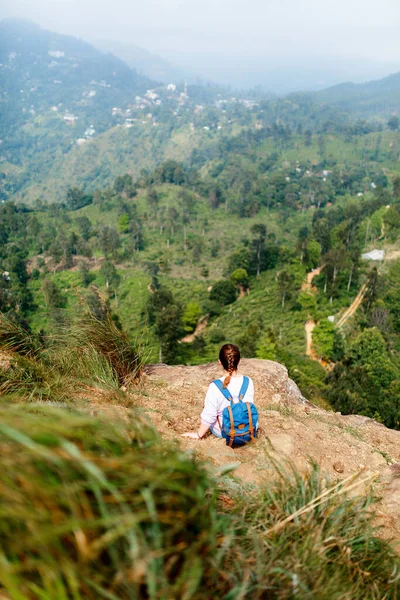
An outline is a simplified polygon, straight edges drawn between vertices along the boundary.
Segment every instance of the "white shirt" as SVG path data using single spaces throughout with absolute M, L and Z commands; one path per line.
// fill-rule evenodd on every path
M 220 427 L 218 421 L 222 422 L 222 412 L 230 403 L 214 383 L 210 383 L 205 399 L 204 408 L 201 414 L 201 419 L 202 423 L 211 427 L 214 432 L 220 432 Z M 240 390 L 243 383 L 243 375 L 231 376 L 231 381 L 227 387 L 233 399 L 233 402 L 238 402 Z M 249 383 L 247 391 L 243 399 L 244 401 L 254 403 L 254 385 L 252 379 L 248 377 Z M 223 382 L 226 376 L 224 376 L 219 379 Z

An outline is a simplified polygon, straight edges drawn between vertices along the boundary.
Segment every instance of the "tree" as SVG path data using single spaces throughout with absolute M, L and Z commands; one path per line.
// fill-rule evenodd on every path
M 66 304 L 66 298 L 62 294 L 54 282 L 48 279 L 45 279 L 42 287 L 45 298 L 46 305 L 48 309 L 56 309 L 65 308 Z
M 261 337 L 258 344 L 256 354 L 257 358 L 271 360 L 276 360 L 277 356 L 277 347 L 275 335 L 272 330 L 267 330 Z
M 117 194 L 122 194 L 124 193 L 127 197 L 132 198 L 135 194 L 135 190 L 133 184 L 132 177 L 128 174 L 122 176 L 118 176 L 115 180 L 114 185 L 114 189 Z
M 231 280 L 240 291 L 248 289 L 249 285 L 249 278 L 248 274 L 246 270 L 242 268 L 238 268 L 233 271 L 230 276 Z
M 233 282 L 229 280 L 220 280 L 214 284 L 210 292 L 209 299 L 216 302 L 220 305 L 225 305 L 230 304 L 236 300 L 236 288 Z
M 399 129 L 400 125 L 400 119 L 396 116 L 392 116 L 388 121 L 388 126 L 392 131 L 396 131 Z
M 121 214 L 118 220 L 118 232 L 124 234 L 129 232 L 130 223 L 130 219 L 128 214 L 124 213 L 125 214 Z
M 230 255 L 228 259 L 227 267 L 224 273 L 226 275 L 228 275 L 239 268 L 248 272 L 250 260 L 250 255 L 249 250 L 245 247 L 241 247 Z
M 183 323 L 185 332 L 192 333 L 195 329 L 198 321 L 201 316 L 201 308 L 197 303 L 193 302 L 189 302 L 186 307 L 183 314 Z
M 393 196 L 396 200 L 400 200 L 400 176 L 396 176 L 393 180 L 393 184 L 392 182 L 393 188 Z
M 79 264 L 79 270 L 81 278 L 81 282 L 84 287 L 87 287 L 90 283 L 91 282 L 90 269 L 88 264 L 86 261 L 82 260 Z
M 312 336 L 313 345 L 317 353 L 320 358 L 328 361 L 332 359 L 334 343 L 334 334 L 335 328 L 334 324 L 327 319 L 323 319 L 319 324 L 317 324 L 313 331 Z
M 302 310 L 306 312 L 309 315 L 313 316 L 316 310 L 317 304 L 315 293 L 306 291 L 301 291 L 298 296 L 297 299 L 298 304 L 301 306 Z
M 306 250 L 306 258 L 308 266 L 312 268 L 316 268 L 320 262 L 321 252 L 321 244 L 317 241 L 312 239 L 307 243 Z
M 108 226 L 103 226 L 100 231 L 99 240 L 100 246 L 103 252 L 106 257 L 110 256 L 115 256 L 117 250 L 120 246 L 121 242 L 117 231 L 114 227 Z
M 400 369 L 391 356 L 385 341 L 378 329 L 372 328 L 363 330 L 351 344 L 342 362 L 338 362 L 331 374 L 327 377 L 328 389 L 328 399 L 334 408 L 346 414 L 361 414 L 374 418 L 378 416 L 387 427 L 400 428 L 400 397 L 398 384 L 400 375 Z
M 240 348 L 241 353 L 242 357 L 251 358 L 257 355 L 256 354 L 262 324 L 260 320 L 257 319 L 250 322 L 238 339 L 237 342 Z
M 172 362 L 176 360 L 178 352 L 178 341 L 183 333 L 182 328 L 182 308 L 179 304 L 175 302 L 173 295 L 168 289 L 161 287 L 150 295 L 147 302 L 147 309 L 149 324 L 154 326 L 155 332 L 160 341 L 161 358 L 168 362 Z
M 106 282 L 106 286 L 107 290 L 111 287 L 114 291 L 118 286 L 120 282 L 121 278 L 116 269 L 113 263 L 109 261 L 102 262 L 100 269 L 100 275 L 104 278 Z
M 66 205 L 69 210 L 75 210 L 80 209 L 82 205 L 83 193 L 81 189 L 77 187 L 73 187 L 75 188 L 69 188 L 66 198 Z
M 209 267 L 208 269 L 207 265 L 203 264 L 200 271 L 201 276 L 205 278 L 205 279 L 208 278 L 209 274 Z
M 286 269 L 280 271 L 277 277 L 278 287 L 281 297 L 281 303 L 282 309 L 284 308 L 286 299 L 290 296 L 294 288 L 295 280 L 294 275 Z
M 75 221 L 79 230 L 79 232 L 84 241 L 89 241 L 92 226 L 91 222 L 89 218 L 85 216 L 80 216 L 75 219 Z
M 147 192 L 147 201 L 149 206 L 151 210 L 154 215 L 158 212 L 157 211 L 159 204 L 159 197 L 155 188 L 151 187 Z
M 348 257 L 345 248 L 333 248 L 324 256 L 323 261 L 325 264 L 325 271 L 331 283 L 331 287 L 330 302 L 332 302 L 334 293 L 336 289 L 337 277 L 340 270 L 344 268 L 348 263 Z
M 160 340 L 163 359 L 169 363 L 175 361 L 177 357 L 178 341 L 182 334 L 182 309 L 180 305 L 176 304 L 168 304 L 162 311 L 157 314 L 155 325 L 155 331 Z
M 262 267 L 263 260 L 265 257 L 265 243 L 267 230 L 265 224 L 259 223 L 255 224 L 251 227 L 251 233 L 253 237 L 251 245 L 252 252 L 253 256 L 256 266 L 256 274 L 258 278 Z

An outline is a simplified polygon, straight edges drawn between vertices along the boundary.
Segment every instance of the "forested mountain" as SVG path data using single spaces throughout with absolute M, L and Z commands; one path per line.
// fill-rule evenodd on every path
M 124 43 L 113 40 L 97 40 L 93 42 L 94 46 L 103 52 L 111 53 L 123 60 L 128 65 L 152 80 L 156 82 L 170 83 L 173 82 L 182 82 L 186 80 L 190 83 L 196 83 L 197 78 L 194 74 L 178 68 L 161 57 L 133 44 Z
M 344 110 L 364 117 L 369 116 L 378 119 L 400 111 L 400 72 L 378 80 L 360 84 L 349 83 L 343 83 L 319 92 L 315 96 L 317 102 L 328 103 L 335 105 Z
M 109 129 L 112 123 L 112 108 L 134 100 L 136 95 L 144 93 L 148 87 L 148 80 L 137 73 L 120 60 L 111 55 L 104 55 L 88 44 L 75 38 L 45 31 L 33 23 L 19 20 L 5 20 L 0 23 L 0 76 L 1 80 L 0 107 L 1 170 L 6 181 L 5 187 L 13 192 L 41 177 L 45 179 L 50 168 L 58 157 L 64 157 L 76 144 L 77 140 L 85 140 Z

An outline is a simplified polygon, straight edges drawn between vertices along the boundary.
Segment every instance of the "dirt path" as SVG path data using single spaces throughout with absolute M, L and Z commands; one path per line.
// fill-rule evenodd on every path
M 364 297 L 367 290 L 367 284 L 364 284 L 359 291 L 355 299 L 350 306 L 340 318 L 336 325 L 341 328 L 356 311 L 359 307 Z
M 315 321 L 309 317 L 305 324 L 306 340 L 306 356 L 307 356 L 314 360 L 319 361 L 319 359 L 315 351 L 312 346 L 312 333 L 316 325 Z M 324 267 L 323 265 L 318 267 L 307 273 L 306 280 L 302 285 L 302 291 L 307 291 L 309 292 L 316 291 L 316 289 L 312 284 L 313 278 L 319 275 Z
M 307 356 L 314 360 L 318 361 L 319 360 L 317 355 L 312 345 L 312 333 L 316 325 L 315 321 L 311 319 L 310 319 L 305 322 L 306 341 L 306 356 Z
M 195 337 L 199 335 L 206 327 L 208 323 L 209 317 L 209 315 L 204 315 L 206 316 L 201 317 L 198 322 L 195 331 L 191 334 L 186 335 L 185 337 L 181 339 L 182 344 L 183 343 L 191 343 L 193 342 Z
M 311 291 L 316 289 L 312 284 L 313 279 L 314 277 L 319 275 L 324 267 L 326 265 L 321 265 L 323 266 L 318 267 L 307 273 L 306 280 L 302 285 L 302 291 Z

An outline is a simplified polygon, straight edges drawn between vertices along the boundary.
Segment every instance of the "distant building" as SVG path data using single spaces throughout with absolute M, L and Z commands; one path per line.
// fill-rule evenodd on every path
M 176 85 L 172 83 L 168 84 L 166 88 L 168 91 L 175 92 L 176 90 Z
M 50 51 L 52 50 L 48 51 L 48 55 L 54 58 L 61 58 L 65 56 L 65 52 L 63 51 L 55 50 L 57 51 Z
M 159 96 L 154 90 L 147 90 L 146 94 L 145 95 L 148 99 L 153 101 L 160 97 Z
M 63 120 L 68 124 L 75 124 L 78 118 L 78 117 L 70 113 L 65 113 L 63 116 Z
M 84 137 L 87 139 L 91 137 L 95 134 L 95 128 L 94 130 L 93 126 L 91 126 L 87 128 L 84 133 Z

